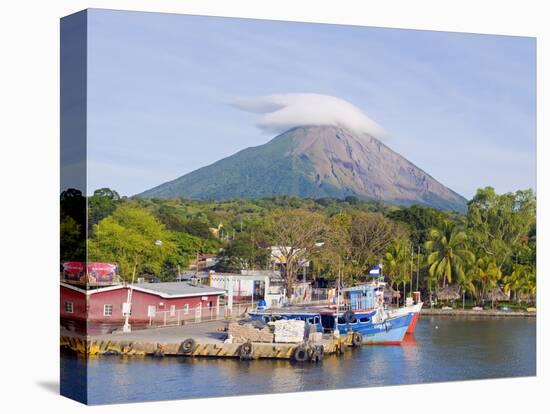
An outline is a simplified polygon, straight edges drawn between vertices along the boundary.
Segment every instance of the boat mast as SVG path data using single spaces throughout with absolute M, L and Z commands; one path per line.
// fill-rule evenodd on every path
M 417 246 L 417 265 L 416 284 L 416 291 L 420 290 L 419 289 L 419 278 L 420 260 L 420 246 Z
M 411 263 L 410 282 L 410 291 L 411 297 L 412 299 L 413 285 L 413 271 L 414 265 L 414 246 L 411 246 Z M 404 306 L 405 306 L 406 298 L 405 296 Z
M 340 293 L 341 275 L 342 271 L 341 266 L 341 257 L 339 257 L 338 277 L 337 282 L 337 292 L 336 290 L 337 296 L 335 326 L 335 333 L 336 331 L 339 336 L 338 323 L 339 314 L 340 300 Z

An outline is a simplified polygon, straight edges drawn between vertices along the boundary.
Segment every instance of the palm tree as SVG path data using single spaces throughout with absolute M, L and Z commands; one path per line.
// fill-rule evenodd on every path
M 466 245 L 467 239 L 467 234 L 456 226 L 453 222 L 445 221 L 442 229 L 433 229 L 430 231 L 428 241 L 425 242 L 425 247 L 428 252 L 427 260 L 429 277 L 437 281 L 442 280 L 442 287 L 445 287 L 447 283 L 450 284 L 454 280 L 464 278 L 464 267 L 475 260 L 474 254 L 468 250 Z
M 512 272 L 508 275 L 503 278 L 503 288 L 506 293 L 510 293 L 510 297 L 517 301 L 518 301 L 518 293 L 521 287 L 521 282 L 523 274 L 525 270 L 523 265 L 519 264 L 514 264 L 512 267 Z
M 428 273 L 426 277 L 426 281 L 429 293 L 429 297 L 430 307 L 434 308 L 433 307 L 433 289 L 434 285 L 438 285 L 437 280 L 438 279 Z
M 470 293 L 474 298 L 476 294 L 476 288 L 474 282 L 475 278 L 475 274 L 470 268 L 465 272 L 463 272 L 461 277 L 459 277 L 458 282 L 462 292 L 462 304 L 463 310 L 465 307 L 465 299 L 466 293 Z
M 411 245 L 409 241 L 405 239 L 398 239 L 390 246 L 389 250 L 385 253 L 383 261 L 384 268 L 384 272 L 388 277 L 392 286 L 394 283 L 399 291 L 400 284 L 403 284 L 404 290 L 404 294 L 403 298 L 405 299 L 406 295 L 406 284 L 410 279 L 411 247 Z
M 536 293 L 536 274 L 533 267 L 532 266 L 528 266 L 529 271 L 526 272 L 524 277 L 522 280 L 522 284 L 520 288 L 520 293 L 525 294 L 531 295 L 535 295 Z
M 520 264 L 514 264 L 513 267 L 512 273 L 503 279 L 505 291 L 510 292 L 510 291 L 514 292 L 514 295 L 518 304 L 521 302 L 520 294 L 527 294 L 532 295 L 536 293 L 536 279 L 534 270 L 532 266 Z
M 496 263 L 495 260 L 487 257 L 482 257 L 477 259 L 471 270 L 474 280 L 480 284 L 480 294 L 482 301 L 483 301 L 488 290 L 495 287 L 498 281 L 502 276 L 502 272 L 500 268 Z

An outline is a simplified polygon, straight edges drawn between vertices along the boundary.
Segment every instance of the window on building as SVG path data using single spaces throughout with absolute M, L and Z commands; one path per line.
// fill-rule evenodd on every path
M 73 302 L 65 302 L 65 311 L 68 313 L 73 313 Z
M 189 304 L 184 304 L 183 308 L 184 314 L 188 314 L 189 312 Z
M 170 316 L 173 317 L 175 316 L 176 312 L 176 307 L 175 305 L 171 305 L 170 308 Z
M 105 304 L 104 307 L 104 316 L 112 316 L 113 312 L 113 305 L 111 304 Z

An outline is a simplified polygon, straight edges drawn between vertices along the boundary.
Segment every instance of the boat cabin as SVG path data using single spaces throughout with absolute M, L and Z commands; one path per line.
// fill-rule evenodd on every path
M 383 285 L 370 283 L 341 289 L 340 291 L 341 299 L 341 305 L 344 310 L 349 310 L 356 311 L 374 309 L 381 306 L 383 303 Z

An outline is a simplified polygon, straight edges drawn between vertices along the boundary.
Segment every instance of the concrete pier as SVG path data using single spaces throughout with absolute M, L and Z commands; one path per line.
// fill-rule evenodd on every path
M 307 351 L 307 360 L 315 359 L 315 355 L 320 356 L 343 353 L 351 344 L 351 337 L 342 334 L 339 338 L 333 338 L 327 335 L 317 342 L 297 343 L 268 343 L 252 342 L 243 347 L 243 343 L 223 343 L 226 336 L 224 330 L 226 322 L 218 321 L 198 324 L 141 330 L 129 333 L 120 333 L 89 336 L 78 335 L 69 331 L 61 331 L 61 346 L 81 354 L 92 355 L 107 355 L 111 354 L 129 355 L 174 356 L 255 359 L 282 359 L 291 360 L 296 359 L 297 348 L 301 348 Z

